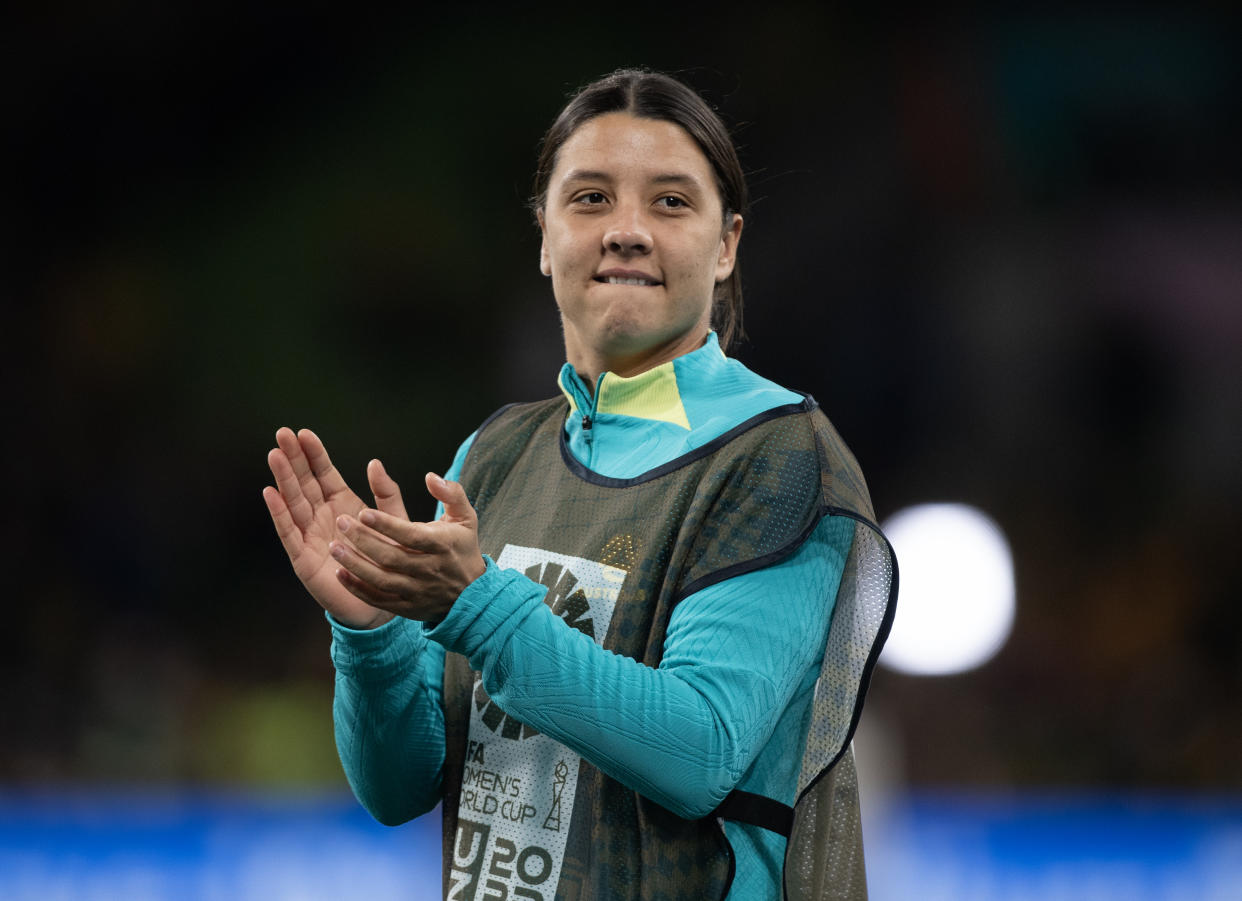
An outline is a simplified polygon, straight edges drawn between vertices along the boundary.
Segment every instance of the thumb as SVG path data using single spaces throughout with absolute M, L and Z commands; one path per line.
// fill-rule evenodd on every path
M 434 473 L 426 473 L 426 483 L 429 491 L 434 498 L 442 503 L 444 507 L 444 519 L 460 522 L 469 522 L 473 523 L 476 519 L 476 514 L 466 494 L 464 489 L 460 483 L 447 481 Z
M 375 498 L 377 509 L 385 513 L 404 519 L 409 519 L 398 483 L 389 476 L 380 460 L 374 458 L 367 466 L 367 476 L 370 487 Z

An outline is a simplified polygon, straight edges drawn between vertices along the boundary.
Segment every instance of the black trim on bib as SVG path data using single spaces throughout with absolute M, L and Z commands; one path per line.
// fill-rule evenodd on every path
M 604 487 L 623 488 L 648 482 L 679 469 L 713 453 L 743 433 L 770 420 L 790 415 L 813 412 L 819 406 L 811 395 L 803 395 L 804 401 L 777 406 L 757 414 L 703 445 L 653 469 L 631 478 L 615 478 L 602 475 L 588 468 L 574 457 L 568 446 L 563 427 L 559 433 L 559 445 L 562 458 L 571 473 L 586 482 Z
M 833 507 L 824 507 L 822 514 L 848 517 L 868 528 L 883 541 L 888 550 L 892 570 L 885 613 L 863 667 L 851 721 L 842 746 L 828 766 L 810 781 L 799 796 L 803 797 L 834 767 L 850 747 L 860 721 L 863 705 L 879 657 L 890 633 L 895 618 L 899 583 L 898 559 L 887 537 L 876 523 L 851 511 Z
M 710 815 L 766 829 L 788 839 L 791 833 L 794 820 L 794 810 L 791 806 L 759 794 L 734 789 Z
M 486 428 L 495 420 L 500 416 L 512 408 L 521 405 L 520 401 L 503 405 L 488 416 L 475 430 L 474 435 L 476 438 L 483 433 Z
M 764 568 L 784 560 L 797 551 L 816 529 L 825 515 L 821 511 L 798 536 L 781 547 L 767 554 L 733 564 L 707 574 L 685 586 L 676 594 L 674 600 L 675 604 L 689 596 L 710 586 L 734 577 Z

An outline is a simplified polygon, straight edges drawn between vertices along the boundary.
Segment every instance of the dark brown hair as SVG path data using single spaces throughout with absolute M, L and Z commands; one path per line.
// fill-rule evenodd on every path
M 591 119 L 611 112 L 625 112 L 637 117 L 671 122 L 681 127 L 696 143 L 712 167 L 724 212 L 722 228 L 728 225 L 733 214 L 747 215 L 748 194 L 745 179 L 732 139 L 720 117 L 692 88 L 667 74 L 633 69 L 620 69 L 589 84 L 579 90 L 562 110 L 542 139 L 530 205 L 537 212 L 544 210 L 550 180 L 560 149 L 579 126 Z M 716 285 L 713 299 L 712 322 L 725 351 L 742 336 L 742 290 L 739 264 L 736 258 L 730 277 Z

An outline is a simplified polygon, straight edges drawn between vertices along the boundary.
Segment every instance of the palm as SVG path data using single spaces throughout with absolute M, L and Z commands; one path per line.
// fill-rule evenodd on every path
M 329 542 L 342 538 L 335 524 L 338 515 L 356 517 L 365 504 L 352 490 L 347 489 L 312 505 L 314 511 L 313 516 L 302 532 L 302 543 L 297 553 L 289 555 L 294 571 L 318 602 L 332 613 L 337 608 L 355 605 L 361 608 L 369 607 L 342 586 L 335 575 L 338 565 L 329 552 Z
M 268 461 L 279 488 L 265 488 L 264 496 L 283 546 L 288 554 L 295 573 L 318 603 L 343 624 L 368 627 L 387 616 L 349 592 L 336 577 L 338 565 L 330 553 L 330 543 L 342 537 L 335 523 L 339 515 L 357 516 L 364 506 L 362 499 L 349 488 L 333 465 L 317 436 L 307 430 L 295 434 L 286 427 L 277 432 L 277 448 L 268 453 Z

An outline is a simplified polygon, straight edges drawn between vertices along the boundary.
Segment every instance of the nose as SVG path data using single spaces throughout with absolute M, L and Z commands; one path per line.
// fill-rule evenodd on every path
M 642 220 L 641 216 L 634 210 L 618 209 L 611 218 L 603 234 L 603 246 L 606 251 L 625 257 L 649 254 L 653 244 L 651 233 Z

